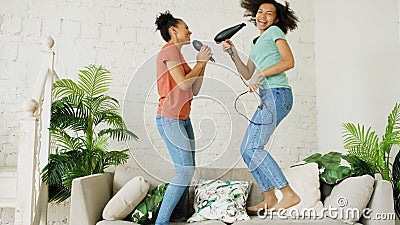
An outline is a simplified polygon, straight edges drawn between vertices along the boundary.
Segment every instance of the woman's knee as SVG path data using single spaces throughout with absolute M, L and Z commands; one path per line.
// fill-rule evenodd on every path
M 192 166 L 181 166 L 176 168 L 176 177 L 183 182 L 189 184 L 194 174 L 194 167 Z
M 253 156 L 253 154 L 251 150 L 247 149 L 248 150 L 244 149 L 241 153 L 242 158 L 247 165 L 249 165 L 249 163 L 250 163 Z

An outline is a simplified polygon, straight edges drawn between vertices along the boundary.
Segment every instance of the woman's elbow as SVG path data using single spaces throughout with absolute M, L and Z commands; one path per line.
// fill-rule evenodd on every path
M 254 74 L 242 74 L 242 76 L 246 81 L 250 80 L 253 75 Z
M 193 96 L 197 96 L 199 92 L 199 90 L 198 90 L 194 87 L 192 87 L 192 90 Z
M 289 60 L 287 66 L 287 70 L 294 68 L 295 64 L 294 60 Z

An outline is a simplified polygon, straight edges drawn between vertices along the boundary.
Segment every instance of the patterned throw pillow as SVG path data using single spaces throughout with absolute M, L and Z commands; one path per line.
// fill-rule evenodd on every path
M 195 195 L 194 204 L 195 213 L 188 220 L 188 222 L 194 222 L 210 220 L 220 220 L 226 223 L 233 223 L 237 221 L 250 219 L 246 212 L 246 202 L 251 185 L 251 181 L 232 181 L 210 180 L 194 180 Z
M 155 188 L 156 189 L 150 190 L 147 194 L 147 195 L 143 200 L 135 209 L 132 213 L 131 216 L 131 221 L 132 221 L 139 224 L 145 225 L 149 224 L 154 223 L 158 214 L 168 183 L 163 183 L 159 185 Z

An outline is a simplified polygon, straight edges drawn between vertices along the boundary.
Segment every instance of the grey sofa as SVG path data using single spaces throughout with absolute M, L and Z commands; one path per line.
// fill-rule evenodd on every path
M 102 212 L 105 206 L 112 196 L 119 189 L 132 178 L 139 175 L 144 177 L 146 181 L 150 183 L 150 188 L 154 187 L 162 182 L 166 182 L 172 179 L 174 172 L 170 170 L 160 169 L 155 169 L 151 171 L 145 171 L 139 168 L 132 168 L 125 166 L 120 166 L 112 173 L 92 175 L 73 180 L 69 222 L 70 225 L 133 225 L 137 223 L 126 221 L 107 221 L 102 219 Z M 375 218 L 375 214 L 389 213 L 394 215 L 394 206 L 391 182 L 381 180 L 379 176 L 375 178 L 374 191 L 367 207 L 371 209 L 371 218 Z M 248 169 L 242 168 L 225 169 L 219 168 L 197 168 L 193 179 L 208 179 L 235 180 L 247 180 L 255 182 Z M 253 215 L 250 220 L 236 222 L 234 225 L 257 224 L 279 225 L 284 224 L 300 224 L 337 225 L 346 223 L 339 220 L 329 218 L 317 219 L 286 219 L 272 218 L 268 217 L 263 219 Z M 249 194 L 247 205 L 254 205 L 263 199 L 262 194 L 257 185 L 253 185 Z M 357 224 L 374 225 L 394 225 L 396 220 L 367 220 L 363 219 Z M 191 190 L 188 197 L 186 211 L 188 218 L 193 212 L 193 190 Z M 206 221 L 204 222 L 195 222 L 194 225 L 225 225 L 220 221 Z M 176 225 L 185 223 L 171 223 Z M 324 190 L 321 194 L 324 195 Z

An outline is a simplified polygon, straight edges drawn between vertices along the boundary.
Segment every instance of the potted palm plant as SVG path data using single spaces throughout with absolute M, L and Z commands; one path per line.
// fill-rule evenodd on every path
M 400 156 L 398 153 L 392 167 L 390 160 L 391 152 L 393 146 L 400 145 L 400 104 L 396 104 L 394 108 L 388 117 L 388 120 L 385 132 L 380 141 L 377 134 L 369 128 L 365 129 L 364 125 L 356 125 L 352 123 L 344 123 L 343 126 L 344 130 L 343 134 L 344 140 L 344 148 L 348 150 L 349 154 L 357 157 L 367 163 L 374 173 L 380 173 L 383 179 L 392 182 L 394 191 L 395 209 L 397 214 L 400 215 L 400 205 L 399 201 L 400 195 L 400 174 L 397 173 L 400 171 Z
M 71 192 L 72 179 L 92 174 L 103 173 L 107 167 L 125 163 L 129 157 L 128 149 L 116 151 L 110 151 L 109 146 L 111 140 L 118 141 L 126 141 L 132 139 L 137 139 L 137 136 L 127 128 L 122 117 L 119 112 L 119 102 L 114 98 L 107 95 L 109 89 L 111 78 L 110 73 L 103 65 L 89 65 L 84 69 L 79 71 L 77 83 L 70 79 L 63 79 L 54 83 L 52 92 L 54 99 L 51 109 L 50 133 L 54 148 L 54 152 L 50 154 L 48 163 L 42 171 L 42 179 L 49 185 L 49 202 L 62 202 L 70 196 Z

